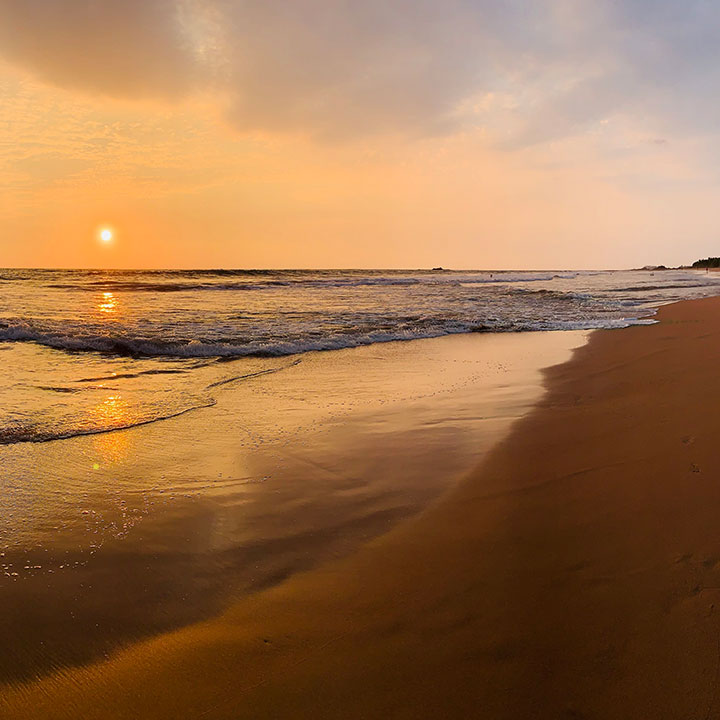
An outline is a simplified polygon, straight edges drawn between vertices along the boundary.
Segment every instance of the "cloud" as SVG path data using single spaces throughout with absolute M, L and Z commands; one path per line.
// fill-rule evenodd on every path
M 590 0 L 565 3 L 566 14 L 574 17 L 571 34 L 575 41 L 552 54 L 544 54 L 539 60 L 545 69 L 536 87 L 534 100 L 522 108 L 522 117 L 511 143 L 521 146 L 555 140 L 579 133 L 596 124 L 617 116 L 631 118 L 650 133 L 658 132 L 677 133 L 681 135 L 716 134 L 720 113 L 716 92 L 720 76 L 720 46 L 717 41 L 720 24 L 720 6 L 701 0 L 678 3 L 673 0 L 631 0 L 598 3 Z M 562 37 L 561 27 L 555 27 L 558 37 Z
M 489 51 L 503 18 L 468 3 L 448 1 L 442 3 L 425 0 L 367 0 L 357 3 L 316 0 L 270 3 L 254 0 L 243 4 L 223 2 L 227 33 L 228 85 L 232 92 L 231 118 L 238 127 L 253 129 L 295 128 L 323 135 L 349 135 L 399 130 L 432 134 L 456 127 L 461 120 L 455 113 L 461 101 L 478 87 L 486 85 L 492 78 L 493 60 Z
M 154 97 L 175 98 L 188 91 L 194 79 L 193 57 L 177 20 L 177 2 L 165 0 L 0 0 L 0 52 L 8 60 L 28 69 L 40 78 L 56 85 L 118 97 Z
M 625 0 L 621 2 L 589 0 L 505 0 L 276 0 L 0 0 L 0 54 L 50 83 L 108 96 L 174 99 L 199 91 L 216 95 L 231 123 L 241 130 L 302 133 L 318 137 L 360 137 L 378 133 L 425 135 L 449 133 L 478 125 L 491 129 L 509 147 L 522 147 L 575 135 L 617 114 L 631 116 L 651 134 L 716 132 L 720 109 L 714 93 L 720 78 L 720 8 L 706 0 Z M 491 95 L 504 98 L 503 107 L 471 99 Z
M 272 3 L 257 0 L 0 0 L 0 54 L 52 84 L 110 96 L 176 98 L 190 92 L 209 89 L 224 99 L 229 119 L 240 129 L 302 132 L 313 135 L 344 136 L 393 131 L 426 134 L 446 132 L 462 124 L 457 107 L 480 87 L 490 86 L 501 71 L 495 60 L 524 35 L 520 3 L 471 2 L 467 0 L 363 0 L 281 0 Z

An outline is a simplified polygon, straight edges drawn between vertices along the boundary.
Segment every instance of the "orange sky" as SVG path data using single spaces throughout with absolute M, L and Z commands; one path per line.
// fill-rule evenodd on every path
M 77 0 L 0 0 L 0 187 L 0 267 L 411 267 L 504 268 L 627 267 L 653 263 L 680 264 L 720 251 L 714 103 L 695 72 L 709 57 L 687 58 L 687 48 L 702 44 L 708 19 L 699 16 L 679 28 L 669 9 L 653 24 L 613 15 L 611 3 L 539 2 L 532 12 L 506 13 L 490 2 L 341 3 L 328 0 L 299 0 L 291 5 L 223 0 L 108 0 L 102 3 Z M 113 244 L 99 244 L 96 229 L 107 224 L 116 230 Z M 658 57 L 673 63 L 673 78 L 657 69 Z M 645 3 L 627 3 L 639 18 Z

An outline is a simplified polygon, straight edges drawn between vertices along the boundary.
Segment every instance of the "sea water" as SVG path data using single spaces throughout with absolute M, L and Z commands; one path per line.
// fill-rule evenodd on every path
M 306 353 L 455 334 L 613 328 L 645 322 L 659 304 L 720 293 L 720 278 L 695 271 L 551 272 L 232 270 L 146 271 L 0 270 L 0 349 L 4 378 L 0 391 L 0 443 L 43 441 L 117 429 L 159 420 L 213 404 L 226 381 L 283 370 Z

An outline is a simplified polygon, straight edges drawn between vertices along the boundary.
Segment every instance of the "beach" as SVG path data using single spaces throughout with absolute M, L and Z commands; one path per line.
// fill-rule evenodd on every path
M 712 298 L 678 303 L 659 309 L 658 324 L 595 332 L 571 359 L 545 372 L 546 394 L 485 457 L 479 468 L 423 511 L 349 554 L 233 602 L 218 616 L 128 646 L 109 658 L 4 689 L 2 696 L 3 718 L 234 718 L 315 717 L 661 718 L 714 717 L 718 711 L 720 554 L 718 459 L 715 453 L 720 392 L 715 376 L 720 352 L 720 300 Z
M 277 3 L 218 0 L 0 0 L 0 146 L 0 720 L 720 720 L 720 266 L 717 156 L 720 4 L 542 0 L 530 3 L 295 0 Z

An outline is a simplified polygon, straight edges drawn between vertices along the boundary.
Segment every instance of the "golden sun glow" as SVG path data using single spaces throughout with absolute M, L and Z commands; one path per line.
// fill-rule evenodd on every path
M 113 239 L 113 231 L 108 228 L 102 228 L 99 233 L 100 240 L 104 243 L 110 243 Z
M 101 301 L 97 307 L 101 313 L 110 314 L 114 314 L 116 311 L 117 302 L 115 296 L 110 292 L 103 292 Z

